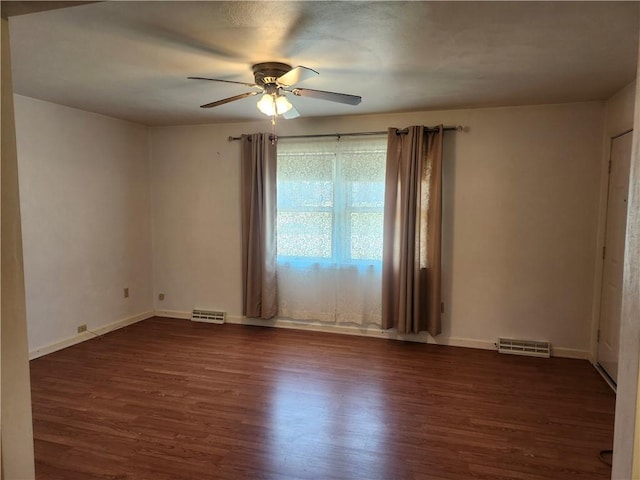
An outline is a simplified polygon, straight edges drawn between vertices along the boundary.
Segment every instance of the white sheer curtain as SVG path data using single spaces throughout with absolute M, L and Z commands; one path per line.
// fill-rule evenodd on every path
M 381 328 L 381 274 L 386 137 L 344 137 L 340 139 L 287 139 L 278 141 L 278 207 L 277 230 L 278 254 L 277 270 L 278 286 L 278 311 L 280 317 L 340 326 L 348 326 L 362 328 Z

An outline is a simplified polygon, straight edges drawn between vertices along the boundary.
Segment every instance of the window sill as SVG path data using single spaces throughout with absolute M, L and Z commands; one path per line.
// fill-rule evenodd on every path
M 328 259 L 306 258 L 284 257 L 278 257 L 277 264 L 279 267 L 307 269 L 352 269 L 363 270 L 367 269 L 376 270 L 381 270 L 382 266 L 382 262 L 378 260 L 354 260 L 346 262 L 339 262 Z

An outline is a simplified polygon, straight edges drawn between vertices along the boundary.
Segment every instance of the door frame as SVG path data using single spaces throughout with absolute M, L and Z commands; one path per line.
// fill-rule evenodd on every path
M 601 169 L 601 177 L 599 201 L 599 208 L 596 249 L 595 252 L 595 267 L 594 290 L 592 309 L 592 315 L 590 353 L 589 360 L 598 371 L 613 390 L 616 391 L 616 386 L 606 372 L 601 369 L 598 364 L 598 333 L 600 322 L 600 318 L 602 298 L 602 289 L 604 270 L 604 261 L 602 254 L 605 243 L 610 175 L 609 167 L 613 146 L 613 141 L 618 138 L 633 132 L 634 128 L 629 128 L 621 132 L 609 136 L 605 145 L 603 145 L 603 151 Z

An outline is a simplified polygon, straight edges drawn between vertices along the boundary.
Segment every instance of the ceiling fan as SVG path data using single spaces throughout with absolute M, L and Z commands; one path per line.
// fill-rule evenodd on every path
M 347 94 L 300 88 L 294 86 L 300 82 L 318 75 L 318 72 L 310 68 L 302 66 L 297 66 L 293 68 L 287 64 L 276 62 L 257 63 L 252 67 L 254 75 L 255 83 L 247 83 L 220 79 L 200 77 L 188 77 L 188 79 L 201 80 L 238 84 L 258 89 L 202 105 L 201 108 L 211 108 L 252 96 L 263 94 L 257 105 L 258 109 L 267 116 L 274 117 L 281 114 L 284 119 L 297 118 L 300 114 L 287 99 L 286 94 L 317 99 L 352 105 L 358 105 L 361 101 L 361 97 Z

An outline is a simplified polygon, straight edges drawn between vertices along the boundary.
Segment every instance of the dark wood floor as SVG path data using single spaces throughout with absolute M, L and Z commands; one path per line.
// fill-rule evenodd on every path
M 33 361 L 31 365 L 37 480 L 147 479 L 151 480 L 210 479 L 608 479 L 611 470 L 598 459 L 598 451 L 612 447 L 615 396 L 587 361 L 562 359 L 542 359 L 500 355 L 495 352 L 338 335 L 233 325 L 206 325 L 188 321 L 154 318 Z

